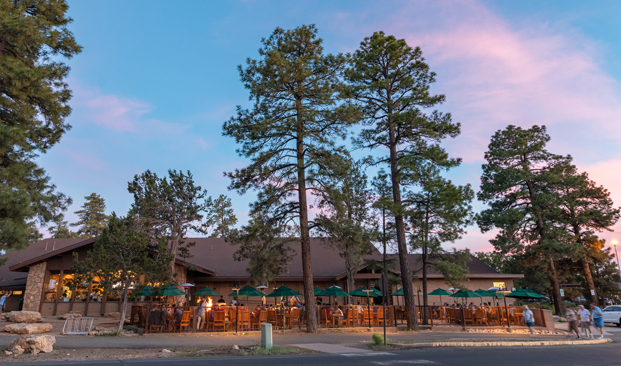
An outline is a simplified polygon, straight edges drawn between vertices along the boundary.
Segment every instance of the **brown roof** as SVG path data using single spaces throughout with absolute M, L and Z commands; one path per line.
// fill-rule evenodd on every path
M 186 259 L 188 263 L 195 265 L 199 271 L 224 279 L 242 279 L 247 278 L 247 262 L 233 261 L 233 254 L 238 248 L 220 238 L 188 238 L 185 242 L 196 242 L 195 246 L 189 249 L 193 257 Z M 7 282 L 25 282 L 26 274 L 17 272 L 9 272 L 9 266 L 12 271 L 26 271 L 28 266 L 55 255 L 92 243 L 92 239 L 46 239 L 33 244 L 28 248 L 22 251 L 8 253 L 10 259 L 7 266 L 0 267 L 0 281 L 5 277 Z M 312 267 L 314 278 L 329 280 L 344 277 L 345 271 L 345 263 L 337 251 L 325 244 L 325 240 L 317 238 L 311 238 L 311 245 Z M 474 256 L 468 265 L 470 271 L 469 278 L 519 278 L 523 275 L 509 274 L 500 274 Z M 286 271 L 276 278 L 280 279 L 302 279 L 302 269 L 300 243 L 293 243 L 292 247 L 296 252 L 288 266 Z M 409 265 L 414 275 L 420 276 L 421 265 L 418 254 L 409 254 Z M 441 274 L 429 267 L 429 278 L 442 278 Z M 383 259 L 381 254 L 376 248 L 369 257 L 378 260 Z M 398 256 L 391 253 L 388 257 L 398 263 Z M 177 262 L 182 262 L 182 258 L 177 258 Z M 0 282 L 1 287 L 4 282 Z
M 19 265 L 28 262 L 33 259 L 54 252 L 59 252 L 68 247 L 81 242 L 87 241 L 87 239 L 81 238 L 73 239 L 45 239 L 32 244 L 24 250 L 12 251 L 0 256 L 0 259 L 8 258 L 6 265 L 0 266 L 0 288 L 19 287 L 25 287 L 27 275 L 27 273 L 10 271 L 9 267 Z

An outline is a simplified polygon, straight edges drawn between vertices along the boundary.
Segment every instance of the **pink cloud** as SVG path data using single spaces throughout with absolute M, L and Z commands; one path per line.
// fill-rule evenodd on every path
M 175 123 L 170 123 L 146 117 L 154 109 L 147 103 L 128 98 L 121 97 L 113 94 L 106 94 L 96 88 L 85 88 L 76 82 L 72 82 L 71 86 L 74 91 L 74 97 L 72 100 L 72 106 L 74 109 L 74 113 L 80 116 L 74 120 L 80 120 L 89 123 L 94 123 L 108 129 L 118 132 L 173 134 L 185 131 L 188 127 Z
M 149 111 L 147 104 L 127 99 L 122 99 L 113 95 L 101 95 L 88 100 L 85 105 L 91 109 L 94 122 L 117 131 L 126 131 L 137 132 L 137 125 L 136 121 L 140 120 L 143 115 Z
M 401 10 L 385 31 L 406 39 L 411 46 L 420 46 L 432 69 L 438 72 L 438 81 L 432 91 L 447 94 L 447 102 L 443 109 L 452 112 L 455 121 L 462 121 L 462 136 L 449 144 L 451 152 L 469 162 L 481 161 L 490 137 L 497 130 L 511 124 L 528 127 L 534 124 L 544 124 L 550 127 L 550 131 L 560 131 L 551 143 L 564 146 L 574 156 L 593 148 L 574 142 L 621 135 L 615 124 L 621 114 L 621 95 L 618 82 L 601 70 L 596 42 L 587 39 L 571 29 L 558 29 L 548 24 L 529 23 L 516 26 L 491 11 L 478 1 L 422 2 Z

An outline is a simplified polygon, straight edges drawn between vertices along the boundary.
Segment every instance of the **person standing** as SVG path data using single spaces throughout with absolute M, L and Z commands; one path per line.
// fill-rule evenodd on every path
M 534 315 L 527 305 L 523 305 L 523 317 L 524 321 L 528 328 L 530 332 L 531 336 L 534 336 Z
M 584 337 L 587 338 L 593 338 L 593 336 L 590 327 L 591 323 L 590 314 L 590 312 L 582 305 L 579 306 L 578 314 L 580 318 L 580 326 L 582 329 L 584 333 Z
M 576 313 L 571 307 L 567 307 L 566 310 L 566 316 L 568 323 L 568 331 L 570 334 L 569 333 L 568 337 L 572 337 L 571 336 L 572 331 L 576 333 L 577 337 L 577 339 L 581 339 L 580 331 L 579 329 L 578 322 L 578 318 Z
M 202 299 L 201 303 L 200 303 L 197 315 L 198 323 L 197 325 L 197 329 L 201 329 L 203 324 L 205 323 L 206 325 L 205 318 L 207 306 L 205 299 Z
M 603 313 L 601 309 L 597 306 L 595 304 L 591 304 L 593 323 L 594 327 L 599 330 L 601 336 L 597 339 L 603 339 L 604 337 L 604 332 L 603 328 L 604 326 L 603 317 Z
M 11 291 L 7 292 L 4 292 L 0 298 L 0 315 L 4 310 L 4 309 L 7 299 L 12 293 Z

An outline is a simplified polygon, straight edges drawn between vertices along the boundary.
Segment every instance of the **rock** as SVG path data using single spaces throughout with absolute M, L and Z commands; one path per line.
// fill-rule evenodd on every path
M 239 346 L 237 345 L 233 345 L 232 349 L 235 350 L 239 350 Z
M 12 353 L 13 352 L 6 350 L 4 351 L 5 355 L 12 355 Z
M 15 323 L 38 323 L 43 322 L 40 312 L 28 311 L 11 311 L 8 315 L 8 321 Z
M 56 341 L 54 336 L 46 335 L 40 335 L 36 336 L 24 336 L 17 338 L 10 343 L 8 350 L 15 354 L 21 354 L 27 352 L 34 354 L 38 354 L 40 352 L 49 353 L 53 351 L 53 345 Z
M 4 327 L 4 331 L 15 334 L 36 334 L 48 332 L 52 330 L 52 325 L 48 323 L 38 323 L 34 324 L 30 323 L 17 323 L 15 324 L 9 324 Z
M 111 312 L 104 315 L 107 317 L 118 318 L 120 318 L 121 314 L 120 312 Z
M 83 316 L 79 313 L 75 313 L 71 312 L 72 313 L 68 313 L 58 316 L 58 319 L 67 320 L 65 319 L 72 318 L 80 318 Z
M 171 353 L 171 351 L 167 349 L 163 349 L 162 348 L 161 353 Z

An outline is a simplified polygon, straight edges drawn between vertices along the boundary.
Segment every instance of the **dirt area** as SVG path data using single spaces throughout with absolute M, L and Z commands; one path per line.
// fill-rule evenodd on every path
M 236 356 L 257 355 L 294 354 L 313 353 L 317 353 L 313 351 L 291 346 L 281 347 L 275 347 L 269 351 L 256 346 L 252 347 L 248 347 L 240 346 L 237 350 L 232 347 L 177 348 L 172 348 L 167 350 L 159 349 L 102 349 L 98 348 L 88 349 L 65 349 L 55 348 L 53 352 L 49 353 L 43 353 L 36 355 L 27 354 L 19 355 L 6 355 L 3 351 L 0 355 L 0 363 L 9 362 L 31 362 L 36 361 L 40 362 L 63 361 L 81 361 L 104 360 L 114 359 L 115 360 L 158 358 L 199 357 Z

